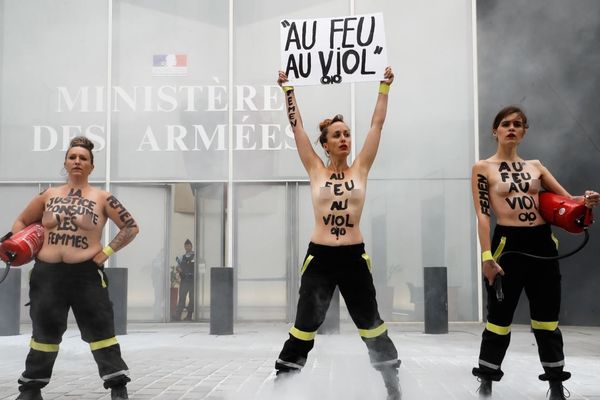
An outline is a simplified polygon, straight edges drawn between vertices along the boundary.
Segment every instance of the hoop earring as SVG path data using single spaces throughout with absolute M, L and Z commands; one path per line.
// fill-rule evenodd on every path
M 65 167 L 63 167 L 60 172 L 60 176 L 65 177 L 67 176 L 67 171 Z

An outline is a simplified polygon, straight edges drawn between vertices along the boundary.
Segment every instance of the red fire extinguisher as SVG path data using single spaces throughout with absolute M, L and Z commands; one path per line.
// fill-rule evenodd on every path
M 591 208 L 586 207 L 584 201 L 578 201 L 546 191 L 539 194 L 539 199 L 540 205 L 539 210 L 542 217 L 546 222 L 560 227 L 571 233 L 582 233 L 594 222 Z
M 559 260 L 570 256 L 578 252 L 586 245 L 589 240 L 589 236 L 588 227 L 594 223 L 593 214 L 591 208 L 586 207 L 584 201 L 576 200 L 547 191 L 539 194 L 539 211 L 542 217 L 546 222 L 559 227 L 571 233 L 584 233 L 584 239 L 578 247 L 566 253 L 557 256 L 549 257 L 540 256 L 517 251 L 509 251 L 501 253 L 496 261 L 499 262 L 501 257 L 507 254 L 517 254 L 526 256 L 532 258 L 546 260 Z M 494 283 L 497 300 L 501 302 L 504 297 L 502 289 L 502 280 L 499 274 Z
M 0 259 L 6 263 L 6 268 L 3 276 L 0 280 L 0 284 L 6 278 L 11 266 L 20 266 L 33 260 L 40 250 L 44 241 L 44 227 L 39 223 L 35 223 L 28 226 L 14 235 L 10 232 L 0 239 Z

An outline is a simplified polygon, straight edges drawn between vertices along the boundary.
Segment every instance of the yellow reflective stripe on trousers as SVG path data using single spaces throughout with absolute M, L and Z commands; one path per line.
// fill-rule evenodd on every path
M 382 323 L 381 325 L 376 328 L 372 329 L 359 329 L 358 331 L 360 336 L 364 338 L 372 338 L 377 337 L 381 335 L 387 331 L 387 327 L 385 323 Z
M 368 254 L 367 253 L 363 253 L 365 254 L 362 254 L 362 258 L 366 261 L 368 268 L 371 273 L 372 269 L 372 262 Z
M 98 270 L 98 272 L 101 278 L 101 282 L 102 288 L 106 288 L 107 286 L 105 282 L 103 274 L 101 270 Z
M 559 322 L 557 321 L 546 322 L 531 320 L 531 325 L 533 329 L 542 330 L 553 331 L 557 329 L 558 327 Z
M 34 339 L 31 339 L 30 344 L 30 348 L 38 351 L 45 352 L 58 352 L 59 350 L 59 345 L 57 344 L 49 344 L 36 342 Z
M 493 324 L 487 321 L 486 326 L 486 330 L 495 333 L 499 335 L 507 335 L 509 334 L 511 330 L 511 326 L 501 326 Z
M 499 244 L 493 255 L 494 262 L 495 261 L 496 261 L 501 254 L 506 244 L 506 242 L 507 238 L 504 236 L 502 236 Z
M 555 244 L 556 249 L 558 250 L 559 248 L 559 241 L 558 239 L 554 234 L 553 232 L 551 235 L 551 237 Z
M 292 327 L 289 332 L 291 335 L 298 339 L 305 341 L 309 341 L 314 340 L 314 339 L 316 335 L 316 331 L 314 332 L 305 332 L 300 330 L 295 327 Z
M 303 274 L 314 257 L 315 256 L 309 255 L 308 256 L 305 261 L 301 269 L 301 275 Z
M 90 342 L 89 344 L 92 351 L 97 350 L 104 348 L 105 348 L 118 344 L 116 337 L 111 338 L 95 342 Z

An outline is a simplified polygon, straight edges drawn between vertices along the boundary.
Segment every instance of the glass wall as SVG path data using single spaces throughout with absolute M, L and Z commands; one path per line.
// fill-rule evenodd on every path
M 0 25 L 2 29 L 0 40 L 0 84 L 0 179 L 23 181 L 50 181 L 60 179 L 64 153 L 71 137 L 84 134 L 90 137 L 96 144 L 96 162 L 93 179 L 104 179 L 105 122 L 106 116 L 104 100 L 107 74 L 107 9 L 105 1 L 76 2 L 47 0 L 32 2 L 5 0 L 0 3 Z
M 181 237 L 191 235 L 199 258 L 195 287 L 197 320 L 209 318 L 210 268 L 220 266 L 236 267 L 236 316 L 240 319 L 293 320 L 297 298 L 298 270 L 312 232 L 314 219 L 306 174 L 299 159 L 283 107 L 283 95 L 275 83 L 280 65 L 279 34 L 281 20 L 382 12 L 384 16 L 388 61 L 397 75 L 390 93 L 388 114 L 378 155 L 370 173 L 369 190 L 361 223 L 366 246 L 374 262 L 374 275 L 383 316 L 390 321 L 422 321 L 424 266 L 448 266 L 450 320 L 478 319 L 475 228 L 469 189 L 470 168 L 475 158 L 472 1 L 445 2 L 441 0 L 394 2 L 379 0 L 282 1 L 142 0 L 39 1 L 35 3 L 7 0 L 0 3 L 0 85 L 0 189 L 27 202 L 29 187 L 65 182 L 61 170 L 68 139 L 83 133 L 96 142 L 94 184 L 108 184 L 138 220 L 142 233 L 110 263 L 130 268 L 129 319 L 167 321 L 172 300 L 170 270 L 182 248 Z M 296 94 L 306 129 L 314 143 L 320 120 L 341 113 L 352 129 L 356 156 L 365 140 L 377 94 L 377 82 L 297 87 Z M 176 212 L 173 187 L 184 184 L 194 200 L 191 212 Z M 6 229 L 14 217 L 6 215 Z M 229 199 L 234 209 L 226 210 Z
M 201 321 L 210 318 L 210 276 L 211 268 L 225 266 L 226 240 L 226 185 L 221 183 L 195 184 L 194 189 L 196 205 L 196 227 L 197 257 L 196 294 L 197 316 Z
M 310 18 L 319 15 L 346 15 L 350 12 L 348 0 L 294 2 L 273 0 L 253 1 L 236 0 L 234 4 L 234 22 L 233 77 L 235 92 L 233 116 L 234 124 L 235 155 L 233 169 L 234 180 L 306 179 L 306 174 L 295 152 L 295 146 L 283 106 L 283 97 L 280 90 L 276 85 L 278 70 L 282 69 L 279 53 L 280 21 L 286 18 Z M 307 87 L 297 88 L 296 94 L 306 130 L 315 141 L 318 137 L 318 124 L 323 118 L 340 113 L 349 114 L 350 90 L 348 84 L 330 88 Z
M 237 318 L 241 320 L 264 319 L 284 320 L 286 316 L 286 269 L 289 250 L 288 234 L 290 227 L 286 222 L 286 214 L 290 211 L 286 199 L 286 184 L 241 184 L 236 186 L 235 220 L 236 242 L 236 260 L 235 264 L 237 288 Z
M 126 248 L 116 253 L 109 261 L 109 267 L 128 268 L 128 320 L 157 321 L 163 321 L 167 313 L 167 291 L 170 273 L 166 238 L 169 237 L 169 217 L 171 209 L 169 188 L 165 185 L 157 186 L 115 185 L 112 189 L 112 193 L 117 197 L 134 217 L 140 229 L 140 233 Z M 110 223 L 110 239 L 118 232 L 115 225 Z
M 113 90 L 112 118 L 113 152 L 113 179 L 134 181 L 139 180 L 222 180 L 227 178 L 228 62 L 228 5 L 226 1 L 197 0 L 131 0 L 114 2 L 113 29 L 113 64 L 111 69 Z

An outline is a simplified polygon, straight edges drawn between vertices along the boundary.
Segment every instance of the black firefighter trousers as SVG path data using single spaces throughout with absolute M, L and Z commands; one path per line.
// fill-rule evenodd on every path
M 121 357 L 119 345 L 115 336 L 113 310 L 108 294 L 108 281 L 103 271 L 92 260 L 75 264 L 59 263 L 47 263 L 38 260 L 33 267 L 30 278 L 30 312 L 33 328 L 29 354 L 26 359 L 26 367 L 18 381 L 20 391 L 44 387 L 49 383 L 63 333 L 67 330 L 68 310 L 72 309 L 83 340 L 89 344 L 105 388 L 109 388 L 125 384 L 130 381 L 128 368 Z
M 506 254 L 499 262 L 505 273 L 502 279 L 504 300 L 499 302 L 496 297 L 495 290 L 486 283 L 488 307 L 487 322 L 482 337 L 479 360 L 479 367 L 473 369 L 473 374 L 483 378 L 498 381 L 503 375 L 501 365 L 510 342 L 513 316 L 523 289 L 528 297 L 530 307 L 531 325 L 538 347 L 538 355 L 545 373 L 538 377 L 542 380 L 564 381 L 570 377 L 570 373 L 563 371 L 565 363 L 564 359 L 562 334 L 558 326 L 558 321 L 561 298 L 561 277 L 558 262 L 554 260 L 539 260 L 517 254 Z M 492 240 L 492 249 L 494 249 L 494 258 L 507 251 L 519 251 L 535 255 L 548 257 L 557 256 L 557 243 L 548 224 L 531 227 L 496 226 Z
M 337 284 L 344 299 L 350 315 L 358 329 L 362 339 L 367 346 L 371 363 L 376 369 L 381 370 L 392 368 L 397 369 L 399 365 L 397 350 L 388 335 L 386 326 L 379 316 L 371 271 L 371 261 L 362 244 L 335 247 L 310 243 L 301 271 L 302 276 L 295 322 L 289 333 L 289 338 L 285 343 L 274 368 L 279 372 L 291 372 L 298 371 L 305 365 L 309 351 L 313 348 L 317 330 L 324 320 L 334 291 Z

